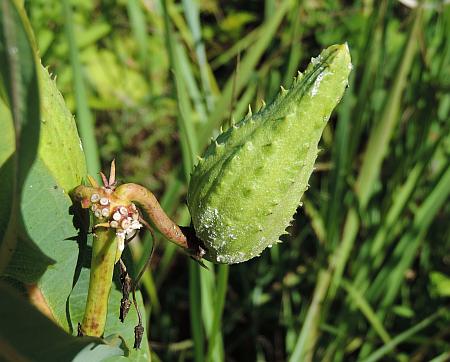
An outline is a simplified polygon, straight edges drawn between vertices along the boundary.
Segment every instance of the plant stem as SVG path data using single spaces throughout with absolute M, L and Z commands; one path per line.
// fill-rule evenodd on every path
M 85 313 L 81 327 L 81 330 L 84 335 L 95 336 L 99 337 L 103 334 L 106 322 L 108 301 L 109 295 L 111 289 L 117 246 L 117 238 L 114 229 L 99 228 L 96 232 L 93 243 L 92 254 L 91 269 L 89 287 Z
M 116 190 L 115 193 L 120 198 L 138 203 L 147 215 L 156 228 L 169 240 L 184 248 L 188 248 L 186 237 L 175 222 L 170 219 L 161 207 L 155 196 L 148 190 L 142 186 L 136 184 L 129 183 L 120 185 Z

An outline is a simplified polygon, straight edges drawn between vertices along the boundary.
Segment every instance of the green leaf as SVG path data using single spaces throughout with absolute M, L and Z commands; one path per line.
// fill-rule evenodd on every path
M 0 180 L 1 184 L 0 193 L 0 214 L 0 244 L 8 224 L 13 194 L 14 166 L 13 162 L 14 160 L 15 141 L 14 127 L 12 121 L 10 112 L 8 108 L 0 97 L 0 123 L 2 126 L 2 135 L 0 138 Z
M 2 82 L 5 86 L 7 98 L 11 111 L 16 133 L 16 150 L 18 154 L 18 166 L 19 186 L 24 182 L 28 171 L 36 156 L 40 124 L 39 119 L 39 95 L 34 51 L 29 24 L 24 20 L 25 16 L 23 9 L 10 0 L 1 1 L 2 13 L 0 20 L 0 71 Z
M 39 147 L 39 156 L 47 167 L 62 189 L 67 193 L 80 184 L 82 179 L 86 174 L 86 167 L 85 158 L 82 145 L 77 130 L 74 118 L 68 109 L 62 96 L 56 86 L 56 82 L 52 79 L 45 68 L 39 65 L 39 80 L 41 103 L 41 137 Z
M 86 172 L 84 158 L 73 117 L 68 110 L 60 93 L 46 70 L 39 64 L 39 82 L 41 98 L 41 130 L 38 157 L 25 182 L 20 206 L 22 214 L 24 228 L 20 233 L 17 248 L 7 269 L 5 274 L 25 283 L 37 283 L 56 321 L 68 331 L 70 327 L 66 315 L 66 302 L 71 290 L 78 256 L 78 246 L 76 240 L 79 231 L 73 226 L 73 217 L 69 212 L 72 202 L 68 194 L 71 189 L 80 184 Z M 45 272 L 49 264 L 53 266 Z
M 32 262 L 34 255 L 33 250 L 26 249 L 19 255 L 20 247 L 16 252 L 6 274 L 23 282 L 28 283 L 38 282 L 38 286 L 42 293 L 56 321 L 67 330 L 69 329 L 66 313 L 66 301 L 72 289 L 73 279 L 77 263 L 78 251 L 77 239 L 78 232 L 73 225 L 72 216 L 68 213 L 72 203 L 68 195 L 52 175 L 41 159 L 38 159 L 32 168 L 25 184 L 22 203 L 21 207 L 26 230 L 33 241 L 43 253 L 53 260 L 54 264 L 42 275 L 36 275 Z
M 0 143 L 0 174 L 6 185 L 0 194 L 0 200 L 8 202 L 8 188 L 14 179 L 10 164 L 13 155 L 18 154 L 22 149 L 15 149 L 14 124 L 16 131 L 21 130 L 31 139 L 17 144 L 38 157 L 26 163 L 19 159 L 20 170 L 27 165 L 29 172 L 23 180 L 19 179 L 18 185 L 23 186 L 21 197 L 17 199 L 17 212 L 23 219 L 21 225 L 15 224 L 11 228 L 18 237 L 18 243 L 8 267 L 3 274 L 27 284 L 35 284 L 43 298 L 43 303 L 57 323 L 67 331 L 73 332 L 84 311 L 89 279 L 89 269 L 81 267 L 91 264 L 86 258 L 86 232 L 88 225 L 80 226 L 69 194 L 72 189 L 79 185 L 86 174 L 86 164 L 81 144 L 73 117 L 66 107 L 64 100 L 46 69 L 35 61 L 33 48 L 28 38 L 21 41 L 28 43 L 28 63 L 21 62 L 12 66 L 19 75 L 8 80 L 9 73 L 3 71 L 8 68 L 2 67 L 1 89 L 12 89 L 9 95 L 0 99 L 0 118 L 5 124 Z M 134 327 L 137 323 L 136 312 L 130 311 L 126 323 L 120 324 L 118 317 L 118 309 L 120 305 L 121 294 L 116 287 L 111 293 L 106 335 L 120 335 L 124 342 L 126 354 L 134 360 L 148 360 L 150 353 L 145 337 L 140 351 L 133 351 Z M 13 92 L 17 87 L 29 90 L 32 84 L 27 87 L 17 83 L 22 78 L 27 80 L 28 72 L 21 67 L 36 69 L 39 91 L 20 94 L 21 107 L 37 105 L 32 116 L 25 115 L 28 120 L 36 119 L 37 129 L 31 130 L 17 121 L 18 110 L 14 108 L 17 95 Z M 105 354 L 96 348 L 96 355 L 89 349 L 76 356 L 74 360 L 95 361 L 123 353 Z M 25 14 L 21 13 L 21 17 L 17 14 L 13 18 L 24 34 L 28 24 Z M 8 61 L 4 37 L 0 32 L 2 62 Z M 65 357 L 58 358 L 58 354 L 51 354 L 36 360 L 73 360 Z M 13 334 L 7 345 L 20 345 L 24 341 Z M 62 355 L 71 351 L 68 341 L 59 347 Z M 8 2 L 1 2 L 2 10 L 8 5 L 8 11 L 19 11 Z M 9 215 L 11 209 L 8 204 L 0 209 L 1 215 Z M 139 293 L 138 298 L 141 311 L 145 310 Z M 99 339 L 90 339 L 82 347 L 94 341 L 98 344 Z M 10 315 L 15 316 L 23 314 L 18 304 L 19 311 Z M 36 334 L 35 328 L 29 328 L 30 333 Z M 6 226 L 0 222 L 2 234 Z M 73 339 L 78 347 L 81 339 Z M 12 322 L 3 324 L 3 318 L 1 324 L 9 327 Z M 32 149 L 39 144 L 39 150 Z M 9 310 L 5 306 L 1 311 Z M 25 322 L 21 326 L 30 326 Z M 116 352 L 121 350 L 115 346 Z
M 5 176 L 7 186 L 11 186 L 11 192 L 9 197 L 4 198 L 4 208 L 9 218 L 8 224 L 1 236 L 0 253 L 0 273 L 4 270 L 7 265 L 16 246 L 17 234 L 17 227 L 20 223 L 19 208 L 21 189 L 30 168 L 35 158 L 39 140 L 40 123 L 39 118 L 39 98 L 34 51 L 32 44 L 29 25 L 25 20 L 23 9 L 11 0 L 2 0 L 0 4 L 0 78 L 2 95 L 10 110 L 15 131 L 14 142 L 10 138 L 6 143 L 8 152 L 12 151 L 11 145 L 14 144 L 15 150 L 7 164 L 8 172 L 2 173 L 2 183 Z
M 67 334 L 33 307 L 11 288 L 2 283 L 0 283 L 0 318 L 2 322 L 0 326 L 0 360 L 15 361 L 25 361 L 31 360 L 44 362 L 49 361 L 99 361 L 114 356 L 120 356 L 124 352 L 118 347 L 104 344 L 100 338 L 86 337 L 74 337 Z
M 46 71 L 42 69 L 41 89 L 42 99 L 42 127 L 39 157 L 33 166 L 25 183 L 21 206 L 25 229 L 33 242 L 28 243 L 21 239 L 6 274 L 23 282 L 37 284 L 55 320 L 67 331 L 74 331 L 79 320 L 81 321 L 87 296 L 89 277 L 89 269 L 80 267 L 91 264 L 84 253 L 86 244 L 85 235 L 88 225 L 83 225 L 80 232 L 75 226 L 79 221 L 74 219 L 72 202 L 69 196 L 69 190 L 80 184 L 85 171 L 85 164 L 73 118 L 66 108 L 62 97 Z M 136 321 L 131 310 L 125 324 L 120 323 L 118 317 L 121 295 L 116 288 L 110 295 L 110 305 L 105 336 L 112 334 L 120 334 L 124 339 L 133 360 L 148 360 L 148 344 L 144 341 L 142 350 L 138 351 L 131 350 Z M 143 304 L 140 299 L 140 307 L 143 312 Z M 54 263 L 47 269 L 49 262 Z

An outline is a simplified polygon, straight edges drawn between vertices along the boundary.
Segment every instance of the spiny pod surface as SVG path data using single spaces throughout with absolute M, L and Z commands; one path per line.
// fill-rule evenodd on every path
M 229 264 L 243 262 L 259 255 L 266 248 L 277 242 L 290 223 L 308 183 L 318 152 L 318 145 L 324 128 L 333 110 L 340 100 L 348 83 L 348 77 L 352 67 L 347 44 L 330 46 L 317 57 L 312 59 L 304 74 L 299 74 L 289 91 L 282 89 L 275 101 L 254 114 L 249 113 L 242 121 L 221 134 L 208 147 L 193 172 L 188 192 L 188 205 L 197 237 L 202 240 L 206 248 L 205 258 L 214 262 Z

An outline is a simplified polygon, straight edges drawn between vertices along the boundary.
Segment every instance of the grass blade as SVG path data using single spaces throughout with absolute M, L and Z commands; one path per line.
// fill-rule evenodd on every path
M 98 178 L 98 172 L 101 170 L 97 143 L 95 136 L 94 124 L 95 122 L 88 104 L 88 99 L 85 82 L 83 78 L 83 72 L 81 63 L 79 57 L 79 53 L 74 28 L 72 9 L 69 0 L 62 0 L 65 29 L 67 40 L 69 46 L 70 60 L 72 68 L 76 106 L 76 111 L 77 117 L 76 119 L 86 158 L 87 167 L 88 173 Z
M 289 362 L 308 361 L 313 360 L 313 347 L 318 333 L 317 328 L 320 318 L 320 314 L 321 306 L 324 301 L 331 278 L 331 271 L 321 271 L 319 274 L 312 301 L 308 309 L 308 311 L 300 333 L 298 336 L 293 352 L 289 359 Z
M 406 84 L 406 78 L 409 72 L 415 54 L 421 17 L 421 9 L 415 13 L 415 18 L 399 67 L 391 93 L 388 98 L 380 123 L 375 126 L 375 131 L 371 134 L 362 168 L 358 177 L 358 186 L 357 193 L 361 209 L 366 206 L 372 191 L 372 185 L 378 177 L 380 167 L 388 146 L 395 124 L 398 119 L 398 109 L 403 90 Z M 311 360 L 315 343 L 318 336 L 318 324 L 322 307 L 322 303 L 331 284 L 331 287 L 326 302 L 333 300 L 337 288 L 340 284 L 343 272 L 359 230 L 359 214 L 357 208 L 353 207 L 348 211 L 344 226 L 342 240 L 331 257 L 331 263 L 328 271 L 322 271 L 315 288 L 314 297 L 307 314 L 306 319 L 298 338 L 294 352 L 289 361 L 296 361 L 305 359 Z M 379 164 L 376 172 L 370 169 L 371 163 L 364 166 L 368 162 L 375 162 Z M 386 127 L 389 132 L 385 131 L 382 126 Z M 371 154 L 376 150 L 378 154 Z
M 223 346 L 221 345 L 218 346 L 218 337 L 221 336 L 221 323 L 223 311 L 225 303 L 226 294 L 228 279 L 229 269 L 229 265 L 218 265 L 217 280 L 216 296 L 214 304 L 214 308 L 212 326 L 210 332 L 209 339 L 209 343 L 206 361 L 224 361 L 224 355 Z
M 347 292 L 350 298 L 360 310 L 368 321 L 369 321 L 373 328 L 383 341 L 385 343 L 390 343 L 391 339 L 388 332 L 385 329 L 381 321 L 376 314 L 363 295 L 361 295 L 356 287 L 347 281 L 348 280 L 342 279 L 341 285 Z
M 141 65 L 143 71 L 146 76 L 149 77 L 151 72 L 150 67 L 149 57 L 148 50 L 149 39 L 146 28 L 146 23 L 140 3 L 138 0 L 128 0 L 127 5 L 128 15 L 130 19 L 130 23 L 134 37 L 138 45 L 139 57 L 139 61 Z M 152 82 L 147 83 L 151 86 Z
M 376 232 L 369 246 L 361 251 L 361 255 L 362 259 L 359 263 L 358 271 L 354 279 L 354 284 L 359 286 L 359 290 L 365 290 L 368 286 L 369 282 L 366 278 L 370 270 L 375 270 L 380 267 L 386 255 L 381 251 L 385 248 L 388 248 L 390 244 L 395 238 L 399 231 L 394 232 L 394 228 L 398 225 L 398 221 L 411 199 L 416 189 L 420 179 L 425 173 L 427 165 L 432 163 L 435 152 L 445 141 L 448 127 L 442 130 L 441 135 L 433 144 L 428 146 L 418 157 L 419 161 L 410 170 L 407 178 L 404 183 L 397 188 L 390 207 L 386 213 L 386 217 Z M 365 278 L 366 282 L 362 285 Z
M 289 54 L 289 59 L 283 81 L 284 86 L 289 87 L 291 84 L 296 71 L 298 70 L 301 57 L 302 53 L 301 46 L 301 39 L 302 35 L 301 30 L 300 2 L 297 2 L 293 10 L 291 15 L 293 19 L 291 21 L 291 48 Z
M 204 145 L 211 135 L 213 130 L 220 125 L 220 122 L 229 114 L 226 111 L 230 106 L 233 95 L 233 87 L 236 91 L 236 95 L 240 93 L 248 82 L 254 71 L 256 66 L 272 40 L 275 32 L 292 4 L 292 0 L 284 0 L 280 5 L 278 9 L 271 19 L 264 23 L 261 28 L 260 35 L 258 39 L 245 54 L 241 59 L 239 71 L 239 77 L 236 81 L 235 88 L 233 85 L 233 75 L 229 78 L 222 92 L 221 96 L 215 104 L 215 110 L 211 115 L 208 124 L 202 131 L 199 136 Z
M 426 199 L 417 211 L 414 218 L 413 225 L 400 241 L 393 255 L 393 261 L 397 267 L 390 273 L 383 299 L 382 306 L 385 307 L 392 304 L 398 292 L 400 286 L 402 282 L 405 271 L 411 264 L 414 259 L 417 249 L 425 235 L 434 217 L 447 200 L 450 194 L 450 164 L 447 162 L 447 169 L 443 174 Z M 395 258 L 400 256 L 400 260 Z
M 201 94 L 193 74 L 192 69 L 187 56 L 185 50 L 181 44 L 177 43 L 176 49 L 177 61 L 180 67 L 180 74 L 182 74 L 189 94 L 192 100 L 199 119 L 201 123 L 205 124 L 207 121 L 207 112 L 205 108 Z
M 200 285 L 199 281 L 200 281 L 199 269 L 197 263 L 190 259 L 189 264 L 189 291 L 190 313 L 190 321 L 191 329 L 194 345 L 194 361 L 199 362 L 204 361 L 204 335 L 202 325 L 202 317 Z
M 257 40 L 259 36 L 260 28 L 257 28 L 247 34 L 241 39 L 240 39 L 224 52 L 220 54 L 215 58 L 211 61 L 211 65 L 212 69 L 216 69 L 230 62 L 243 50 L 248 48 Z
M 174 83 L 176 84 L 176 93 L 179 107 L 178 120 L 181 141 L 183 162 L 186 180 L 189 181 L 190 173 L 194 165 L 198 144 L 192 120 L 192 114 L 189 100 L 185 86 L 180 60 L 176 52 L 177 46 L 173 31 L 170 25 L 166 2 L 162 1 L 165 23 L 166 38 L 170 61 L 173 68 Z M 204 361 L 203 350 L 203 330 L 201 324 L 202 318 L 208 335 L 212 327 L 213 318 L 212 314 L 214 290 L 214 274 L 212 266 L 209 264 L 210 270 L 198 270 L 199 266 L 190 260 L 189 267 L 190 271 L 189 275 L 190 297 L 191 329 L 194 341 L 194 352 L 196 361 Z
M 445 352 L 437 356 L 428 362 L 445 362 L 449 360 L 450 358 L 450 352 Z
M 379 360 L 401 343 L 405 342 L 411 337 L 423 329 L 427 327 L 433 323 L 439 318 L 441 313 L 437 312 L 409 329 L 400 334 L 394 338 L 388 343 L 374 352 L 369 356 L 360 362 L 375 362 Z
M 422 12 L 420 8 L 416 12 L 409 37 L 398 68 L 391 92 L 387 97 L 387 102 L 385 106 L 379 123 L 376 124 L 370 136 L 360 172 L 355 185 L 357 196 L 359 200 L 359 208 L 364 210 L 372 193 L 374 184 L 378 178 L 382 162 L 388 150 L 389 142 L 393 134 L 394 129 L 397 122 L 401 98 L 406 85 L 407 79 L 417 47 L 417 39 L 421 24 Z M 345 223 L 342 241 L 336 252 L 332 258 L 335 267 L 330 294 L 332 298 L 339 284 L 346 264 L 355 240 L 359 227 L 359 220 L 358 211 L 354 208 L 349 210 Z
M 182 0 L 183 7 L 192 36 L 193 40 L 198 63 L 203 91 L 205 97 L 207 108 L 210 113 L 213 110 L 214 102 L 212 91 L 212 87 L 210 82 L 209 71 L 210 67 L 207 60 L 206 53 L 201 30 L 199 10 L 198 9 L 197 2 L 192 0 Z
M 370 136 L 364 156 L 363 162 L 355 186 L 361 209 L 365 208 L 373 191 L 373 186 L 374 182 L 379 176 L 381 165 L 384 158 L 388 151 L 389 143 L 392 137 L 395 126 L 397 125 L 402 96 L 408 80 L 407 78 L 411 68 L 417 48 L 417 40 L 419 36 L 419 31 L 421 26 L 422 12 L 420 8 L 416 13 L 408 41 L 405 48 L 399 67 L 397 68 L 396 77 L 390 93 L 387 97 L 385 106 L 379 122 L 375 124 Z

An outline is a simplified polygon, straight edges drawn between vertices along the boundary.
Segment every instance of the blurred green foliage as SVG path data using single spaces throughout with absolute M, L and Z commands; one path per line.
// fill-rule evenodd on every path
M 162 240 L 157 246 L 151 269 L 145 274 L 143 289 L 151 316 L 149 332 L 155 360 L 170 360 L 347 361 L 399 361 L 446 360 L 450 346 L 448 285 L 450 258 L 450 167 L 450 87 L 450 7 L 442 1 L 426 1 L 425 10 L 412 9 L 395 0 L 224 1 L 86 1 L 72 1 L 73 23 L 89 105 L 95 119 L 95 132 L 103 167 L 115 157 L 122 180 L 141 183 L 157 194 L 166 210 L 183 224 L 189 223 L 185 202 L 188 150 L 182 145 L 194 141 L 201 150 L 220 125 L 228 126 L 231 115 L 240 120 L 250 102 L 254 109 L 272 100 L 280 85 L 289 86 L 296 72 L 328 45 L 348 41 L 354 65 L 350 88 L 325 132 L 316 172 L 312 177 L 310 190 L 285 241 L 251 262 L 222 269 L 209 265 L 210 270 L 199 270 Z M 78 109 L 62 4 L 57 1 L 25 1 L 43 61 L 57 77 L 57 84 L 74 114 Z M 149 247 L 133 241 L 132 252 L 137 265 L 141 265 Z M 222 318 L 220 303 L 226 299 Z M 195 134 L 187 132 L 185 126 L 192 127 Z

